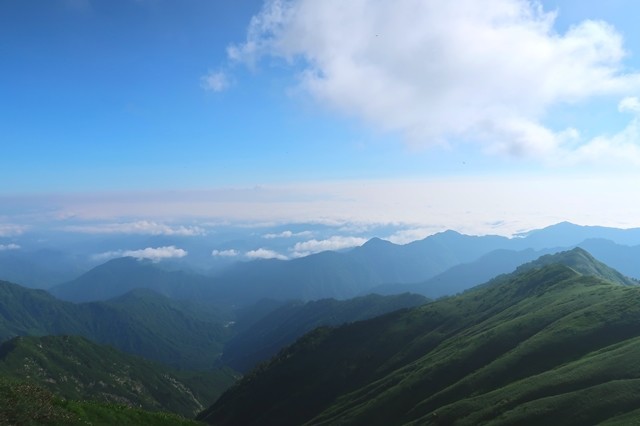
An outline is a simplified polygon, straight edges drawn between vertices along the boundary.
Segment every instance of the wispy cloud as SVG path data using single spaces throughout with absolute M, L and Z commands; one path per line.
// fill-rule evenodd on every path
M 260 248 L 255 250 L 249 251 L 245 254 L 246 257 L 252 259 L 269 259 L 288 260 L 288 257 L 279 253 L 275 251 L 263 248 Z
M 140 221 L 121 223 L 110 223 L 91 225 L 72 225 L 65 227 L 66 231 L 94 234 L 131 234 L 154 235 L 181 236 L 198 236 L 206 233 L 203 228 L 196 226 L 172 226 L 152 221 L 141 220 Z
M 423 239 L 430 235 L 434 234 L 440 231 L 445 230 L 440 227 L 428 227 L 422 226 L 418 227 L 400 230 L 395 232 L 391 235 L 383 238 L 395 244 L 406 244 L 418 240 Z
M 333 236 L 327 239 L 321 240 L 312 239 L 304 242 L 296 243 L 292 249 L 294 257 L 301 257 L 322 251 L 333 250 L 339 250 L 359 246 L 365 243 L 367 240 L 366 238 L 347 236 Z
M 237 250 L 233 249 L 229 249 L 225 250 L 213 250 L 211 254 L 212 256 L 217 257 L 235 257 L 239 255 L 240 254 Z
M 288 230 L 278 233 L 269 233 L 262 236 L 263 238 L 268 239 L 291 238 L 307 238 L 313 236 L 313 232 L 309 231 L 294 232 Z
M 615 28 L 605 22 L 588 20 L 577 23 L 561 34 L 555 28 L 556 13 L 544 11 L 538 2 L 522 0 L 462 0 L 442 1 L 400 0 L 392 2 L 365 0 L 346 2 L 339 0 L 268 0 L 261 11 L 251 21 L 245 42 L 228 47 L 229 59 L 253 66 L 266 57 L 281 59 L 300 73 L 301 88 L 326 106 L 369 123 L 378 128 L 403 134 L 407 142 L 413 145 L 444 145 L 464 141 L 480 143 L 489 153 L 563 163 L 595 159 L 603 155 L 622 160 L 636 161 L 638 140 L 633 133 L 635 122 L 617 138 L 581 139 L 579 130 L 571 128 L 556 130 L 544 125 L 545 113 L 559 105 L 566 107 L 601 96 L 619 96 L 625 98 L 621 110 L 637 108 L 632 98 L 640 89 L 640 74 L 628 70 L 624 63 L 626 54 L 623 37 Z
M 220 92 L 226 90 L 230 85 L 230 79 L 226 72 L 220 70 L 218 71 L 211 71 L 207 74 L 201 77 L 201 84 L 204 89 L 208 91 L 216 92 Z
M 0 237 L 8 237 L 17 236 L 23 234 L 29 227 L 21 225 L 13 224 L 4 224 L 0 223 Z
M 7 245 L 0 244 L 0 251 L 18 250 L 22 247 L 18 245 L 13 243 L 9 244 L 5 244 Z
M 174 246 L 166 246 L 154 248 L 148 247 L 148 248 L 136 250 L 120 250 L 101 253 L 93 256 L 95 260 L 104 260 L 121 257 L 133 257 L 139 259 L 149 259 L 155 262 L 165 259 L 176 258 L 181 258 L 187 256 L 188 252 Z

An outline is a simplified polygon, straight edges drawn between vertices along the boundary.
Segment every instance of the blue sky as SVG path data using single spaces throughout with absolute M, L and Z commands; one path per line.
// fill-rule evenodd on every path
M 0 0 L 0 225 L 42 222 L 152 220 L 337 221 L 401 222 L 487 233 L 500 222 L 503 234 L 564 220 L 587 224 L 640 226 L 640 208 L 634 200 L 640 160 L 637 118 L 640 113 L 640 34 L 633 18 L 639 16 L 640 4 L 633 0 L 607 1 L 549 0 L 538 3 L 520 0 L 430 2 L 421 0 L 340 2 L 336 1 L 111 0 Z M 605 210 L 597 199 L 611 203 Z

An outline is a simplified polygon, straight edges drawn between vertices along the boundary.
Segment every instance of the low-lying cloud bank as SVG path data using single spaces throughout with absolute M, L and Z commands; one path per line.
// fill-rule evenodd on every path
M 334 251 L 360 246 L 366 242 L 366 238 L 347 236 L 333 236 L 324 240 L 319 240 L 313 239 L 308 241 L 296 243 L 292 250 L 292 257 L 300 257 L 307 256 L 311 254 L 329 250 Z
M 213 250 L 211 254 L 212 256 L 217 257 L 235 257 L 241 254 L 237 250 L 233 249 L 228 249 L 226 250 Z
M 138 221 L 119 223 L 108 223 L 89 225 L 72 225 L 65 227 L 66 231 L 94 234 L 127 234 L 150 235 L 181 236 L 197 236 L 205 234 L 205 230 L 197 226 L 186 226 L 180 225 L 176 226 L 172 226 L 153 221 L 143 220 Z
M 165 246 L 154 248 L 148 247 L 148 248 L 136 250 L 121 250 L 111 251 L 94 255 L 94 260 L 105 260 L 122 257 L 133 257 L 139 259 L 148 259 L 157 262 L 166 259 L 187 257 L 188 252 L 174 246 Z
M 269 259 L 288 260 L 288 257 L 279 253 L 275 251 L 263 248 L 258 249 L 249 251 L 244 255 L 250 259 Z

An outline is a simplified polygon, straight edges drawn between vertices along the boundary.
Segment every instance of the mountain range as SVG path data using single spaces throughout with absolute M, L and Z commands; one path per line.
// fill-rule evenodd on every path
M 544 422 L 571 425 L 601 423 L 620 424 L 640 416 L 636 410 L 640 401 L 640 372 L 635 361 L 640 354 L 640 288 L 618 280 L 622 275 L 605 266 L 580 248 L 553 256 L 549 256 L 459 295 L 442 299 L 422 306 L 335 328 L 323 327 L 309 333 L 246 376 L 198 418 L 215 425 L 290 424 L 322 424 L 416 425 L 540 424 Z
M 255 321 L 249 326 L 241 330 L 226 344 L 221 358 L 221 362 L 243 373 L 248 371 L 261 361 L 266 361 L 284 347 L 292 343 L 303 334 L 321 326 L 334 326 L 375 317 L 389 312 L 421 305 L 429 301 L 425 297 L 413 294 L 406 293 L 401 295 L 389 296 L 371 295 L 340 301 L 333 299 L 325 299 L 308 302 L 295 301 L 286 303 Z
M 232 385 L 236 378 L 230 371 L 224 370 L 197 373 L 174 370 L 157 363 L 123 353 L 111 347 L 95 344 L 85 338 L 74 336 L 47 336 L 43 337 L 16 337 L 0 345 L 0 376 L 20 381 L 29 381 L 45 388 L 66 399 L 75 400 L 88 400 L 105 403 L 116 403 L 148 410 L 173 412 L 191 418 L 213 401 L 227 388 Z
M 0 280 L 0 381 L 0 397 L 19 408 L 15 394 L 29 388 L 51 411 L 71 419 L 81 412 L 99 416 L 123 415 L 120 422 L 162 420 L 145 411 L 135 412 L 115 402 L 190 416 L 215 400 L 198 419 L 217 424 L 535 424 L 550 415 L 561 424 L 582 424 L 593 415 L 598 421 L 623 424 L 637 417 L 632 406 L 640 401 L 635 388 L 636 370 L 628 367 L 636 356 L 637 314 L 640 243 L 638 231 L 561 224 L 512 238 L 493 236 L 467 236 L 449 230 L 403 246 L 375 238 L 351 250 L 323 252 L 291 260 L 269 259 L 229 264 L 208 275 L 181 269 L 180 264 L 128 258 L 113 259 L 47 291 L 30 289 Z M 570 415 L 583 399 L 598 401 L 594 409 Z M 227 365 L 247 375 L 217 398 L 237 378 Z M 16 408 L 15 416 L 29 415 Z
M 219 307 L 246 306 L 265 298 L 284 300 L 316 300 L 326 298 L 346 299 L 375 292 L 382 294 L 399 294 L 407 291 L 421 294 L 431 298 L 454 294 L 479 284 L 499 274 L 512 272 L 516 267 L 541 255 L 580 246 L 592 251 L 602 261 L 633 277 L 640 278 L 640 268 L 635 260 L 640 252 L 640 245 L 632 246 L 622 244 L 640 241 L 638 230 L 617 230 L 612 228 L 586 227 L 564 223 L 510 239 L 497 236 L 470 236 L 451 231 L 442 232 L 412 243 L 399 245 L 376 238 L 355 249 L 341 252 L 327 251 L 292 260 L 269 259 L 235 263 L 220 270 L 212 276 L 164 268 L 161 263 L 125 258 L 111 260 L 70 281 L 51 288 L 49 292 L 62 299 L 77 302 L 106 300 L 140 287 L 148 288 L 174 299 L 206 301 Z M 608 237 L 613 239 L 598 239 L 593 236 Z
M 231 334 L 223 321 L 214 321 L 206 309 L 190 309 L 185 302 L 175 301 L 148 290 L 135 290 L 115 300 L 77 304 L 58 300 L 43 290 L 26 289 L 15 284 L 0 281 L 0 341 L 23 335 L 52 335 L 69 334 L 83 336 L 96 342 L 111 345 L 123 351 L 138 355 L 176 367 L 194 369 L 207 369 L 215 366 L 224 344 Z

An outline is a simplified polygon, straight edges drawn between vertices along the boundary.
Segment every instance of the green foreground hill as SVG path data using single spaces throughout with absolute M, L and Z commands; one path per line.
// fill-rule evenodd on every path
M 42 337 L 18 337 L 0 345 L 0 376 L 22 381 L 27 380 L 35 383 L 66 399 L 114 403 L 151 410 L 167 411 L 192 417 L 213 401 L 237 379 L 230 370 L 218 370 L 207 372 L 195 372 L 177 371 L 142 358 L 123 353 L 109 346 L 97 345 L 82 337 L 70 336 L 46 336 Z
M 551 424 L 578 425 L 602 423 L 623 424 L 639 419 L 640 392 L 640 288 L 609 281 L 618 275 L 579 248 L 492 281 L 458 296 L 440 300 L 417 308 L 335 328 L 320 328 L 306 335 L 235 385 L 198 418 L 216 425 L 302 424 L 413 425 Z
M 121 297 L 105 302 L 96 302 L 77 304 L 61 301 L 42 290 L 27 289 L 16 284 L 0 281 L 0 342 L 17 336 L 32 335 L 80 335 L 99 343 L 111 345 L 126 352 L 138 355 L 176 367 L 188 369 L 209 369 L 215 366 L 229 333 L 222 320 L 218 320 L 214 314 L 207 313 L 205 309 L 195 309 L 186 302 L 175 301 L 152 291 L 143 289 L 135 290 Z
M 10 380 L 0 377 L 0 425 L 60 425 L 73 426 L 77 425 L 164 426 L 193 426 L 201 423 L 183 418 L 177 415 L 161 412 L 150 412 L 121 405 L 65 400 L 56 396 L 49 391 L 35 384 Z

